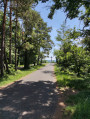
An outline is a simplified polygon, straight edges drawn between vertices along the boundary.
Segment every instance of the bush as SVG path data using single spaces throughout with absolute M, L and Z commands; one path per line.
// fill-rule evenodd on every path
M 14 74 L 15 70 L 15 65 L 14 64 L 10 64 L 8 65 L 10 74 Z

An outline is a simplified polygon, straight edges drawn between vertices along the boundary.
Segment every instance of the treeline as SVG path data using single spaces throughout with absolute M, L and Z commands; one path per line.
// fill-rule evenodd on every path
M 51 50 L 53 43 L 51 39 L 50 38 L 49 31 L 50 33 L 52 28 L 47 26 L 47 23 L 44 22 L 39 13 L 34 10 L 34 8 L 36 4 L 33 0 L 0 0 L 0 73 L 2 77 L 4 74 L 4 72 L 10 73 L 10 68 L 16 69 L 14 70 L 17 71 L 17 68 L 18 64 L 23 64 L 25 69 L 29 68 L 29 65 L 33 63 L 35 66 L 36 62 L 38 64 L 42 63 L 42 59 L 46 56 L 44 55 L 48 55 L 50 50 Z
M 76 28 L 73 29 L 69 28 L 63 24 L 60 29 L 61 30 L 56 31 L 58 32 L 58 34 L 56 38 L 57 41 L 60 41 L 60 48 L 59 50 L 55 50 L 54 53 L 56 56 L 56 60 L 57 64 L 62 68 L 59 69 L 66 72 L 69 71 L 73 72 L 77 74 L 77 76 L 84 75 L 88 75 L 90 72 L 90 42 L 89 35 L 87 35 L 83 37 L 83 32 L 80 31 L 82 30 L 76 30 Z
M 88 0 L 72 0 L 74 1 L 68 0 L 51 0 L 54 2 L 52 6 L 51 7 L 50 12 L 48 17 L 52 19 L 55 12 L 55 10 L 59 10 L 62 9 L 66 14 L 66 22 L 68 17 L 71 20 L 75 18 L 78 18 L 83 24 L 83 28 L 78 30 L 78 29 L 75 28 L 71 29 L 66 26 L 63 24 L 60 29 L 59 31 L 58 29 L 58 34 L 56 40 L 60 41 L 60 49 L 55 51 L 54 53 L 56 56 L 57 63 L 63 68 L 60 70 L 70 70 L 74 72 L 79 76 L 79 75 L 84 74 L 90 73 L 90 27 L 89 29 L 90 21 L 90 1 Z M 48 0 L 44 0 L 46 1 Z M 79 41 L 79 45 L 78 43 Z
M 62 67 L 62 70 L 69 70 L 73 71 L 79 76 L 81 74 L 85 74 L 90 73 L 90 27 L 90 0 L 52 0 L 53 3 L 50 8 L 50 12 L 48 16 L 49 18 L 53 19 L 53 17 L 55 13 L 56 10 L 63 10 L 64 13 L 66 13 L 66 20 L 65 20 L 66 22 L 68 17 L 71 20 L 75 18 L 78 18 L 82 23 L 83 21 L 83 28 L 78 30 L 74 28 L 72 29 L 69 28 L 69 29 L 63 25 L 62 25 L 60 30 L 58 31 L 57 40 L 60 41 L 60 49 L 55 51 L 54 53 L 56 56 L 57 63 Z M 51 0 L 41 0 L 39 1 L 46 2 Z M 80 39 L 80 43 L 78 44 L 79 39 Z

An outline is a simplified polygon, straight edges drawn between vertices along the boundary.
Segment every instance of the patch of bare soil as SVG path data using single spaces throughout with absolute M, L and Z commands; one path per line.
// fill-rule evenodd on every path
M 78 91 L 72 89 L 67 87 L 62 87 L 64 88 L 60 88 L 59 91 L 60 96 L 58 97 L 60 97 L 58 101 L 57 107 L 55 113 L 53 117 L 53 119 L 70 119 L 70 114 L 66 115 L 64 115 L 66 106 L 68 106 L 68 103 L 67 105 L 66 101 L 70 95 L 74 95 L 78 93 Z M 58 87 L 57 86 L 57 88 L 58 88 Z

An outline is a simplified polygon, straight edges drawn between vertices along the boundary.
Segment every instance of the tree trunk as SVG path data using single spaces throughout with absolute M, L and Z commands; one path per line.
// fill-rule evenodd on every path
M 4 48 L 4 58 L 6 66 L 6 70 L 8 74 L 9 72 L 8 63 L 7 62 L 7 58 L 6 53 Z
M 38 54 L 37 65 L 39 65 L 40 57 L 40 47 L 38 50 Z M 39 43 L 40 45 L 40 40 Z
M 42 57 L 41 59 L 41 66 L 42 64 Z
M 6 14 L 7 4 L 7 0 L 4 0 L 4 14 L 3 18 L 2 31 L 2 35 L 1 48 L 1 78 L 4 74 L 4 55 L 5 41 L 5 30 L 6 18 Z
M 16 44 L 17 38 L 17 7 L 16 10 L 16 23 L 15 36 L 15 71 L 17 71 L 17 48 Z
M 24 64 L 24 69 L 29 69 L 29 64 L 28 57 L 29 59 L 28 55 L 28 51 L 26 49 L 25 53 Z
M 9 45 L 10 43 L 9 50 L 9 64 L 13 63 L 12 62 L 11 55 L 11 50 L 12 38 L 12 3 L 10 1 L 10 38 Z
M 35 67 L 35 63 L 34 61 L 34 65 Z
M 17 64 L 18 67 L 19 61 L 20 57 L 19 59 L 20 55 L 20 51 L 18 47 L 18 53 Z
M 39 64 L 39 57 L 38 55 L 37 64 L 38 66 Z

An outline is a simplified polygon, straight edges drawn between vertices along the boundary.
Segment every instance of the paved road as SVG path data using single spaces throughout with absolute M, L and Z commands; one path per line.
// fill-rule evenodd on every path
M 54 113 L 56 108 L 58 97 L 58 92 L 56 88 L 56 85 L 53 73 L 54 73 L 53 68 L 54 70 L 53 64 L 48 64 L 48 65 L 43 68 L 42 68 L 37 71 L 36 71 L 22 79 L 23 80 L 18 81 L 11 85 L 1 90 L 0 91 L 0 119 L 52 119 Z

